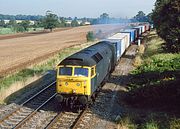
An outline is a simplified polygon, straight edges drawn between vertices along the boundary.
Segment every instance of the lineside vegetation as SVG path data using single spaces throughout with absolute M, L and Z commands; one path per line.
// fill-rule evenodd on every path
M 140 54 L 140 48 L 139 50 L 139 54 L 136 55 L 140 57 L 141 62 L 134 71 L 133 70 L 129 76 L 129 83 L 127 88 L 127 92 L 124 92 L 122 96 L 122 101 L 127 109 L 123 116 L 122 120 L 120 121 L 120 125 L 126 125 L 126 128 L 139 129 L 175 129 L 180 128 L 180 121 L 179 117 L 180 111 L 179 112 L 180 106 L 180 86 L 179 88 L 180 80 L 180 54 L 176 53 L 175 54 L 169 53 L 162 48 L 165 41 L 158 37 L 155 32 L 151 32 L 146 38 L 145 45 L 145 50 L 144 54 Z
M 166 51 L 172 52 L 176 52 L 176 53 L 180 52 L 180 1 L 178 0 L 157 0 L 155 4 L 155 9 L 153 10 L 152 19 L 154 23 L 156 29 L 159 36 L 166 41 L 165 43 L 165 47 L 164 47 Z

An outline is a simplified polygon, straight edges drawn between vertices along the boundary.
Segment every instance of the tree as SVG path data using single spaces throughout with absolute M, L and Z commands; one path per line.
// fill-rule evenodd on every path
M 66 22 L 64 17 L 61 17 L 60 20 L 60 27 L 66 27 Z
M 75 19 L 71 22 L 71 26 L 74 27 L 79 26 L 79 24 L 77 20 Z
M 154 25 L 157 30 L 158 35 L 166 41 L 166 49 L 172 52 L 180 52 L 180 16 L 180 1 L 178 0 L 157 0 L 155 4 L 155 8 L 153 12 L 152 18 L 154 23 Z
M 14 27 L 14 31 L 17 32 L 24 32 L 25 30 L 25 28 L 19 24 L 16 24 Z
M 31 26 L 34 28 L 43 27 L 43 23 L 41 18 L 40 20 L 36 21 L 35 21 L 34 25 Z
M 134 18 L 135 21 L 142 22 L 147 22 L 148 20 L 146 15 L 143 11 L 139 11 L 138 13 Z
M 152 16 L 152 12 L 148 14 L 147 17 L 147 21 L 152 24 L 153 24 Z
M 89 31 L 86 36 L 88 43 L 90 41 L 94 41 L 95 39 L 95 37 L 93 31 Z
M 10 26 L 15 26 L 17 24 L 16 20 L 10 20 L 8 24 Z
M 5 27 L 5 23 L 4 20 L 0 20 L 0 27 Z
M 20 23 L 18 24 L 23 27 L 25 31 L 28 31 L 28 29 L 30 26 L 30 21 L 27 20 L 23 21 Z
M 100 15 L 100 23 L 103 24 L 107 24 L 109 20 L 109 14 L 105 13 L 101 14 L 103 15 Z
M 46 14 L 46 16 L 43 20 L 43 25 L 44 29 L 50 29 L 51 33 L 53 29 L 54 28 L 58 27 L 59 23 L 60 25 L 59 20 L 57 15 L 52 13 L 49 11 L 47 11 Z

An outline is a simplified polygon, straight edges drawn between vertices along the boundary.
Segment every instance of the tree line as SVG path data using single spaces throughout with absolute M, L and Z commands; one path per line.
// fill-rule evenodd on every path
M 155 9 L 153 10 L 152 17 L 153 22 L 159 36 L 166 41 L 165 45 L 165 49 L 168 51 L 173 52 L 180 52 L 180 1 L 178 0 L 157 0 L 155 4 Z
M 63 27 L 74 27 L 78 26 L 85 25 L 86 22 L 88 22 L 92 25 L 99 24 L 106 24 L 121 23 L 125 23 L 130 22 L 130 20 L 126 18 L 127 19 L 119 18 L 112 18 L 106 13 L 101 14 L 98 18 L 89 18 L 83 17 L 85 18 L 80 18 L 74 17 L 76 18 L 66 17 L 59 17 L 55 14 L 50 11 L 47 11 L 45 16 L 37 15 L 39 16 L 25 15 L 14 15 L 16 16 L 10 15 L 4 15 L 0 14 L 0 27 L 9 28 L 14 28 L 12 29 L 16 32 L 21 32 L 28 31 L 28 28 L 39 28 L 50 29 L 51 32 L 54 29 L 52 28 Z M 22 22 L 18 23 L 17 24 L 16 20 L 23 20 Z M 29 22 L 30 20 L 34 21 L 34 23 L 33 25 Z M 6 24 L 4 20 L 10 20 L 8 23 L 7 22 Z M 72 23 L 67 23 L 67 21 L 69 21 Z M 77 21 L 81 21 L 80 25 L 79 22 Z
M 152 15 L 152 13 L 150 13 L 146 15 L 143 11 L 139 11 L 136 16 L 134 16 L 131 20 L 131 22 L 148 22 L 152 24 L 153 22 L 151 17 Z
M 80 26 L 85 24 L 85 22 L 89 22 L 91 25 L 100 24 L 109 24 L 120 23 L 139 22 L 145 22 L 149 21 L 149 17 L 145 15 L 146 14 L 142 11 L 139 11 L 137 15 L 131 19 L 125 18 L 113 18 L 108 15 L 110 14 L 105 13 L 101 14 L 98 18 L 80 18 L 74 17 L 76 18 L 66 17 L 59 17 L 55 14 L 50 11 L 47 11 L 45 16 L 37 15 L 39 16 L 25 15 L 15 15 L 17 16 L 9 15 L 4 15 L 0 14 L 0 27 L 8 28 L 12 28 L 14 32 L 21 32 L 28 31 L 29 28 L 34 28 L 35 31 L 37 27 L 38 28 L 42 28 L 51 30 L 52 32 L 53 28 L 64 27 L 73 27 Z M 30 24 L 30 21 L 28 20 L 35 20 L 34 23 L 35 24 Z M 18 23 L 17 24 L 16 20 L 23 20 L 22 22 Z M 6 22 L 2 19 L 9 20 L 11 20 L 7 23 L 4 23 Z M 82 21 L 80 25 L 77 20 Z M 67 23 L 67 21 L 71 21 L 71 23 Z
M 0 14 L 0 19 L 3 20 L 30 20 L 37 21 L 43 18 L 45 16 L 39 15 L 6 15 Z
M 0 27 L 5 28 L 11 28 L 16 32 L 21 32 L 28 31 L 28 28 L 34 28 L 35 31 L 37 29 L 35 28 L 40 28 L 49 29 L 51 32 L 53 28 L 62 27 L 74 27 L 79 26 L 83 24 L 83 21 L 82 24 L 79 24 L 77 20 L 78 20 L 77 18 L 71 19 L 73 18 L 66 18 L 60 17 L 60 19 L 57 15 L 47 11 L 45 16 L 38 17 L 34 22 L 34 24 L 31 24 L 30 20 L 34 20 L 32 19 L 28 20 L 29 15 L 27 16 L 23 15 L 21 15 L 25 17 L 17 19 L 22 21 L 17 23 L 17 21 L 13 17 L 13 15 L 11 18 L 11 15 L 8 15 L 10 18 L 5 19 L 10 21 L 8 22 L 6 24 L 4 19 L 0 19 Z M 65 20 L 72 20 L 72 22 L 70 24 L 65 22 L 67 21 Z M 5 18 L 4 16 L 3 18 Z

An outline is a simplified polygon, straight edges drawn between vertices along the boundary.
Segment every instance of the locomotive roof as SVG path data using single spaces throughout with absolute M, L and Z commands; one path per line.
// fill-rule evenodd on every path
M 104 58 L 105 54 L 103 54 L 105 50 L 106 51 L 110 49 L 110 47 L 114 47 L 107 41 L 102 41 L 98 43 L 82 50 L 68 57 L 62 61 L 59 65 L 69 65 L 86 66 L 93 66 L 97 64 L 98 62 L 99 61 Z

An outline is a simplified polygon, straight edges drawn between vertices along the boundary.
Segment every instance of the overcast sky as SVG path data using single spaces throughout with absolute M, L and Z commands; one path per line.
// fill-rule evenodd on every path
M 22 14 L 29 15 L 27 14 L 34 15 L 45 15 L 46 10 L 51 10 L 51 11 L 59 16 L 69 17 L 76 17 L 74 16 L 81 17 L 99 17 L 102 13 L 106 12 L 107 13 L 112 17 L 121 17 L 125 18 L 126 17 L 130 18 L 136 15 L 138 11 L 142 11 L 146 13 L 147 14 L 151 12 L 154 7 L 155 0 L 0 0 L 0 14 L 11 14 L 15 15 L 18 14 Z

